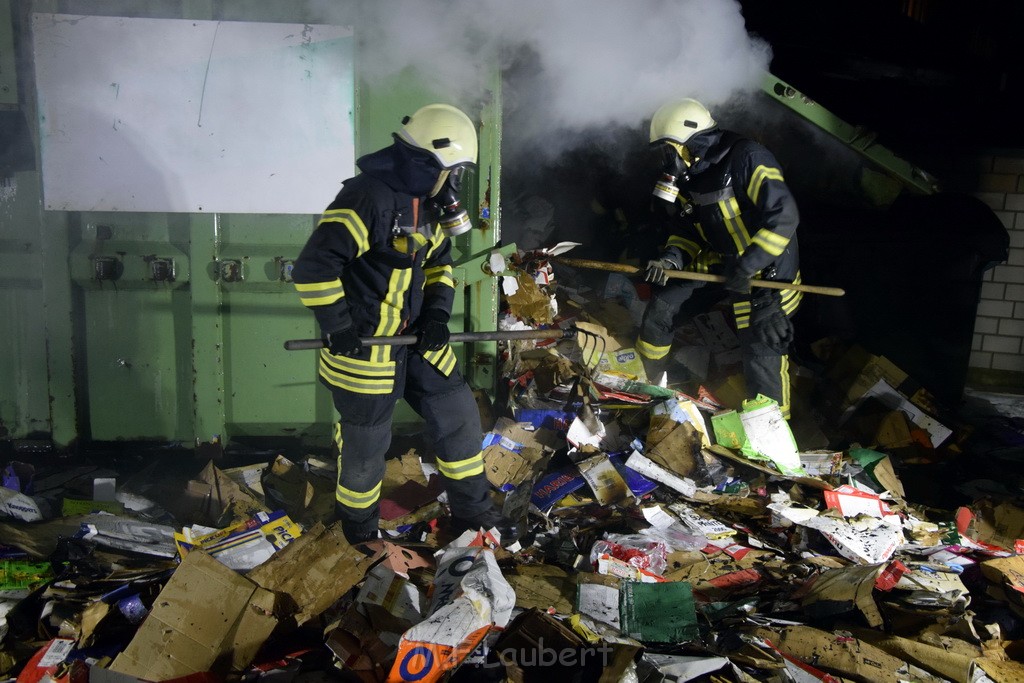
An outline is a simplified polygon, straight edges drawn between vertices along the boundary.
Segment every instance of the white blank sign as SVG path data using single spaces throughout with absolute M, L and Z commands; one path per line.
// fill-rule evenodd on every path
M 319 214 L 354 170 L 354 91 L 352 30 L 340 26 L 33 14 L 33 24 L 45 209 L 49 210 Z

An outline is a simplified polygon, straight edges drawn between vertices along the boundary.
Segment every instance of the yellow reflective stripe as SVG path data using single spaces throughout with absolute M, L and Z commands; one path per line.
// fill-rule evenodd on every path
M 742 216 L 736 216 L 735 221 L 739 232 L 743 238 L 745 247 L 750 245 L 751 240 L 750 234 L 743 220 Z
M 370 362 L 371 362 L 377 365 L 386 364 L 390 367 L 394 367 L 394 362 L 392 359 L 392 347 L 389 345 L 370 345 Z
M 740 206 L 738 200 L 732 195 L 727 201 L 731 212 L 731 218 L 734 219 L 738 234 L 743 242 L 744 248 L 749 245 L 751 241 L 751 237 L 742 218 Z
M 344 290 L 341 280 L 337 278 L 331 281 L 311 283 L 295 283 L 295 287 L 299 294 L 301 302 L 306 306 L 314 306 L 330 304 L 346 296 Z
M 343 291 L 338 291 L 330 295 L 313 297 L 303 296 L 300 295 L 300 300 L 303 305 L 308 307 L 319 306 L 330 304 L 342 299 L 345 295 Z
M 804 295 L 803 292 L 792 290 L 783 290 L 781 297 L 781 303 L 784 313 L 790 315 L 797 310 Z M 799 270 L 793 280 L 794 284 L 799 284 L 803 281 Z
M 793 292 L 791 297 L 783 296 L 782 303 L 782 310 L 786 315 L 790 315 L 796 311 L 803 297 L 803 292 Z
M 373 395 L 385 395 L 391 393 L 394 387 L 394 376 L 378 379 L 366 379 L 343 374 L 333 369 L 321 360 L 319 367 L 319 374 L 325 381 L 334 386 L 357 393 Z
M 445 238 L 443 231 L 435 228 L 430 242 L 431 246 L 426 255 L 424 260 L 429 260 L 433 255 L 437 249 L 443 242 Z
M 763 228 L 756 233 L 752 242 L 760 247 L 773 256 L 778 256 L 782 254 L 788 245 L 790 240 L 767 229 Z
M 443 266 L 437 266 L 424 269 L 425 277 L 425 286 L 442 283 L 454 288 L 454 281 L 452 277 L 452 265 L 445 265 Z
M 671 344 L 663 346 L 658 346 L 647 342 L 638 338 L 635 347 L 638 353 L 651 360 L 657 360 L 666 356 L 671 348 Z
M 450 479 L 459 480 L 478 475 L 483 474 L 484 470 L 484 464 L 482 453 L 479 453 L 469 458 L 463 460 L 451 462 L 447 462 L 438 458 L 437 461 L 438 468 L 442 475 Z
M 435 351 L 426 351 L 422 354 L 425 360 L 435 367 L 446 376 L 450 375 L 456 364 L 456 357 L 451 347 L 446 344 L 442 349 Z
M 379 322 L 374 334 L 376 336 L 388 336 L 396 334 L 402 323 L 401 315 L 404 301 L 404 296 L 412 281 L 412 268 L 394 269 L 389 279 L 388 290 L 380 305 L 379 312 Z
M 704 230 L 700 222 L 694 222 L 694 226 L 701 238 L 705 242 L 710 243 Z
M 395 250 L 405 254 L 411 254 L 417 251 L 427 245 L 428 241 L 426 235 L 415 233 L 410 235 L 397 237 L 392 240 L 392 246 Z
M 333 355 L 326 349 L 321 349 L 320 353 L 322 362 L 332 369 L 341 372 L 352 373 L 373 378 L 380 377 L 392 377 L 395 373 L 395 361 L 381 362 L 373 360 L 364 360 L 347 356 Z
M 369 235 L 367 229 L 358 215 L 354 210 L 347 208 L 343 209 L 326 210 L 322 216 L 318 225 L 325 223 L 339 223 L 345 226 L 355 241 L 357 246 L 357 257 L 369 251 Z
M 340 451 L 343 445 L 343 436 L 340 422 L 336 422 L 333 427 L 334 433 L 334 441 L 339 451 L 338 462 L 338 472 L 341 468 L 341 462 Z
M 730 212 L 730 202 L 735 202 L 734 198 L 727 200 L 720 200 L 718 204 L 725 226 L 735 245 L 738 254 L 744 251 L 745 244 Z
M 744 329 L 749 327 L 750 321 L 751 305 L 749 301 L 739 301 L 732 304 L 734 319 L 737 329 Z
M 783 175 L 780 170 L 776 168 L 760 165 L 754 170 L 747 188 L 747 195 L 755 205 L 758 203 L 759 194 L 764 181 L 769 180 L 777 180 L 784 183 Z
M 710 272 L 711 266 L 717 265 L 722 263 L 721 255 L 716 252 L 709 252 L 705 251 L 698 255 L 691 267 L 694 272 L 706 273 Z
M 339 484 L 336 490 L 336 498 L 338 502 L 347 507 L 362 509 L 368 508 L 379 500 L 383 482 L 379 482 L 374 488 L 366 492 L 357 492 L 342 486 Z
M 323 282 L 301 283 L 293 283 L 298 292 L 319 292 L 328 291 L 342 286 L 339 277 L 332 280 Z
M 779 405 L 783 418 L 787 420 L 790 418 L 791 408 L 791 387 L 789 371 L 789 363 L 787 355 L 782 355 L 781 360 L 780 376 L 781 382 L 781 392 L 782 396 Z
M 692 259 L 696 257 L 700 250 L 700 245 L 693 241 L 679 236 L 671 236 L 666 243 L 666 247 L 676 247 L 680 249 Z

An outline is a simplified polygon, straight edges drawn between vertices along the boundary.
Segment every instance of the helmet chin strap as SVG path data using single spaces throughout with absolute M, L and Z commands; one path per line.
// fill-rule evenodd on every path
M 440 173 L 436 182 L 428 194 L 429 197 L 433 198 L 439 193 L 450 175 L 450 170 L 444 168 Z
M 687 168 L 688 168 L 697 162 L 698 158 L 694 158 L 690 150 L 685 144 L 671 140 L 667 140 L 663 142 L 676 151 L 677 155 L 685 164 Z

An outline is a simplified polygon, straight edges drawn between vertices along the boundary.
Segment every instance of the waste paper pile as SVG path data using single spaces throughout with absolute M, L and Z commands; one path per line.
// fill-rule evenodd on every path
M 501 388 L 493 398 L 479 391 L 484 464 L 494 498 L 525 531 L 515 544 L 486 529 L 453 535 L 433 455 L 415 439 L 395 439 L 382 489 L 381 540 L 353 548 L 333 521 L 335 464 L 329 453 L 235 464 L 224 458 L 178 464 L 176 477 L 159 459 L 127 464 L 15 456 L 4 463 L 0 494 L 0 679 L 33 682 L 291 680 L 413 681 L 790 682 L 828 681 L 960 683 L 1024 681 L 1024 421 L 969 395 L 961 406 L 942 406 L 889 360 L 837 339 L 823 339 L 793 361 L 793 418 L 787 421 L 773 399 L 745 396 L 735 333 L 716 309 L 679 327 L 668 378 L 648 378 L 632 346 L 645 301 L 642 286 L 615 274 L 593 278 L 556 265 L 542 253 L 519 253 L 504 266 L 501 330 L 551 327 L 553 338 L 500 345 Z

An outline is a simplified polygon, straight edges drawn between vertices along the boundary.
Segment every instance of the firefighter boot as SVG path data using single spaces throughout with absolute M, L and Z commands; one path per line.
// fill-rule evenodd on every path
M 342 531 L 349 544 L 354 546 L 359 544 L 378 539 L 380 536 L 377 519 L 373 517 L 372 521 L 360 521 L 358 522 L 346 519 L 347 510 L 340 504 L 335 502 L 335 518 L 341 522 Z

